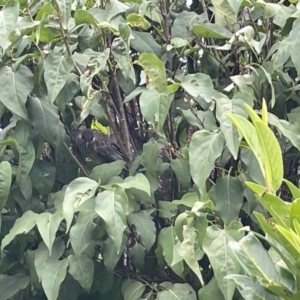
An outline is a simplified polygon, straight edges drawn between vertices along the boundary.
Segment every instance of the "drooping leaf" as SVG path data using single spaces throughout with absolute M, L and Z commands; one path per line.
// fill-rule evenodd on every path
M 36 225 L 36 220 L 38 216 L 39 215 L 35 213 L 29 210 L 28 209 L 21 217 L 16 220 L 13 226 L 9 232 L 3 239 L 1 245 L 1 251 L 2 253 L 4 249 L 18 234 L 22 234 L 27 233 Z
M 137 63 L 144 69 L 144 71 L 148 77 L 149 86 L 153 88 L 159 93 L 165 93 L 167 88 L 166 72 L 165 67 L 163 63 L 160 59 L 158 59 L 156 55 L 151 53 L 142 53 L 139 57 L 139 59 Z
M 203 249 L 208 256 L 213 269 L 215 277 L 217 281 L 218 285 L 222 292 L 225 300 L 231 300 L 234 293 L 235 287 L 235 283 L 224 279 L 226 275 L 239 273 L 240 265 L 235 261 L 234 255 L 231 251 L 229 247 L 229 241 L 236 241 L 232 236 L 231 232 L 226 230 L 222 230 L 215 225 L 208 227 L 206 235 L 203 241 Z M 235 236 L 237 229 L 233 233 Z
M 206 181 L 215 165 L 215 161 L 221 154 L 223 150 L 224 144 L 224 139 L 221 133 L 208 132 L 208 131 L 203 130 L 195 133 L 192 137 L 189 149 L 189 159 L 191 175 L 195 183 L 198 187 L 202 194 L 205 190 L 205 185 Z
M 95 210 L 98 215 L 102 218 L 105 223 L 107 233 L 114 243 L 118 254 L 121 249 L 121 246 L 123 237 L 123 233 L 126 227 L 126 223 L 125 212 L 118 196 L 114 191 L 107 190 L 102 192 L 98 194 L 95 200 Z
M 2 67 L 0 70 L 0 90 L 1 88 L 0 100 L 4 105 L 8 109 L 14 114 L 19 117 L 23 119 L 28 121 L 28 116 L 27 111 L 25 105 L 29 94 L 32 90 L 34 85 L 33 80 L 33 75 L 31 71 L 25 65 L 20 65 L 17 71 L 15 73 L 9 66 Z M 15 2 L 14 0 L 10 2 Z
M 128 217 L 128 221 L 129 225 L 134 225 L 136 231 L 140 238 L 142 243 L 146 250 L 147 251 L 149 251 L 154 243 L 156 238 L 156 229 L 155 224 L 152 219 L 150 215 L 150 214 L 145 211 L 140 211 L 142 212 L 135 213 L 131 213 Z
M 76 221 L 76 224 L 71 227 L 70 232 L 70 240 L 75 254 L 77 255 L 81 255 L 81 254 L 89 245 L 92 240 L 94 229 L 96 225 L 96 224 L 93 223 L 93 219 L 95 215 L 95 211 L 93 209 L 92 211 L 88 210 L 83 210 L 81 211 L 80 211 Z
M 47 57 L 44 62 L 44 66 L 45 70 L 44 76 L 48 91 L 49 102 L 53 103 L 61 90 L 66 83 L 69 76 L 74 66 L 71 57 L 66 57 L 59 53 L 57 53 Z M 65 0 L 68 1 L 70 0 Z
M 43 272 L 42 279 L 42 284 L 44 291 L 46 295 L 49 300 L 56 300 L 59 294 L 59 291 L 61 283 L 62 283 L 66 276 L 67 272 L 68 263 L 67 259 L 62 259 L 64 260 L 53 260 L 46 262 L 44 266 L 47 270 L 47 272 Z
M 71 223 L 75 212 L 84 202 L 93 197 L 98 186 L 97 182 L 88 178 L 77 178 L 71 182 L 68 186 L 65 193 L 64 197 L 63 206 L 63 215 L 66 220 L 67 226 L 66 230 L 69 231 Z
M 176 176 L 181 184 L 183 188 L 188 189 L 191 183 L 190 169 L 189 165 L 187 161 L 183 159 L 178 158 L 176 159 L 172 159 L 170 165 L 174 172 L 175 172 Z
M 67 261 L 68 259 L 68 266 L 69 264 L 68 272 L 71 274 L 74 279 L 78 281 L 83 288 L 89 293 L 90 290 L 93 282 L 94 274 L 94 265 L 93 260 L 89 257 L 85 255 L 69 255 Z
M 56 211 L 56 212 L 52 214 L 47 212 L 45 212 L 39 215 L 36 220 L 37 227 L 42 237 L 44 242 L 49 250 L 49 254 L 51 255 L 52 249 L 53 244 L 56 237 L 56 233 L 61 222 L 63 218 L 61 213 L 60 211 Z
M 30 282 L 30 277 L 28 276 L 22 275 L 10 276 L 2 274 L 0 274 L 0 291 L 1 299 L 9 299 L 15 295 L 19 290 L 23 290 L 27 287 Z
M 243 187 L 239 179 L 229 176 L 224 177 L 219 177 L 217 180 L 215 188 L 216 188 L 216 194 L 215 203 L 216 209 L 219 215 L 226 225 L 230 223 L 232 220 L 236 220 L 239 216 L 241 207 L 242 207 L 244 199 L 243 191 Z

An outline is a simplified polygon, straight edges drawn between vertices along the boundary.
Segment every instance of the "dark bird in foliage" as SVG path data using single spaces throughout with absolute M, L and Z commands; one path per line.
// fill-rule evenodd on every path
M 92 160 L 97 163 L 107 163 L 112 162 L 118 160 L 124 160 L 122 153 L 118 145 L 106 135 L 98 131 L 89 129 L 84 129 L 79 134 L 76 139 L 76 145 L 83 156 L 88 157 Z

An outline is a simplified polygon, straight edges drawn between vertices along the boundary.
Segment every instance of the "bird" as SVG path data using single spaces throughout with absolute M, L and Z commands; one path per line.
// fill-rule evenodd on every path
M 125 161 L 121 150 L 117 143 L 112 140 L 106 135 L 96 130 L 89 129 L 85 129 L 80 132 L 76 138 L 76 145 L 81 153 L 85 157 L 89 157 L 93 161 L 99 164 L 104 163 L 108 163 L 119 160 Z

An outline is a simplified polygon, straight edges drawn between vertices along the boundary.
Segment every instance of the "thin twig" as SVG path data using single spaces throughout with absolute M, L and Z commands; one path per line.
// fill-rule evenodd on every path
M 68 56 L 70 57 L 73 63 L 77 74 L 80 76 L 82 75 L 82 73 L 78 66 L 74 60 L 72 56 L 72 53 L 68 43 L 67 35 L 66 37 L 65 31 L 62 24 L 61 11 L 59 6 L 57 4 L 58 15 L 60 31 L 64 44 L 65 45 Z
M 88 170 L 86 170 L 84 166 L 83 166 L 72 152 L 70 148 L 68 147 L 66 143 L 64 143 L 64 146 L 67 150 L 72 158 L 76 163 L 82 171 L 86 177 L 89 177 L 89 173 Z

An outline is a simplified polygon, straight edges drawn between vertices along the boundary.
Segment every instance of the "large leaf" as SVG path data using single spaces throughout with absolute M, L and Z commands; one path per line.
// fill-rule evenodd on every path
M 11 185 L 12 178 L 12 169 L 10 163 L 6 161 L 4 161 L 0 163 L 0 211 L 5 207 L 6 203 L 9 193 Z
M 97 182 L 88 178 L 77 178 L 70 183 L 67 188 L 64 196 L 63 207 L 63 215 L 66 220 L 67 226 L 66 230 L 68 231 L 71 225 L 72 220 L 75 212 L 84 202 L 93 197 L 95 193 L 98 186 Z
M 239 179 L 231 176 L 222 177 L 218 178 L 215 186 L 216 190 L 216 194 L 215 203 L 216 209 L 219 215 L 226 225 L 230 223 L 231 220 L 236 220 L 239 216 L 240 210 L 243 204 L 244 200 L 244 196 L 243 194 L 244 190 L 242 185 Z
M 15 73 L 10 67 L 6 66 L 0 69 L 0 90 L 1 88 L 0 100 L 13 114 L 26 120 L 28 119 L 27 111 L 25 105 L 29 94 L 32 90 L 34 85 L 33 80 L 33 75 L 29 69 L 25 65 L 21 65 Z
M 145 288 L 144 284 L 138 281 L 134 281 L 129 284 L 126 285 L 126 288 L 124 292 L 124 300 L 140 299 L 145 289 Z M 124 285 L 123 286 L 124 288 Z
M 195 98 L 199 97 L 203 99 L 208 103 L 212 101 L 212 97 L 215 92 L 211 78 L 208 75 L 200 73 L 195 73 L 197 74 L 190 74 L 186 75 L 182 78 L 181 85 L 183 89 L 193 97 Z
M 15 295 L 19 290 L 24 290 L 28 285 L 30 281 L 30 277 L 28 276 L 22 275 L 10 276 L 2 274 L 0 274 L 0 298 L 4 300 L 5 299 L 9 299 Z
M 56 147 L 57 151 L 56 155 L 63 149 L 65 140 L 65 131 L 64 126 L 60 120 L 57 108 L 46 100 L 42 100 L 36 97 L 29 97 L 28 102 L 28 111 L 31 122 L 34 128 L 38 130 L 45 140 Z
M 134 38 L 130 40 L 130 46 L 138 52 L 141 53 L 152 53 L 159 57 L 161 56 L 161 46 L 157 43 L 152 34 L 148 32 L 136 31 L 132 30 L 132 35 Z
M 66 57 L 59 53 L 57 53 L 47 57 L 44 62 L 44 66 L 45 70 L 44 76 L 48 91 L 49 102 L 53 103 L 61 90 L 66 83 L 69 76 L 74 66 L 71 57 Z
M 225 39 L 229 39 L 232 37 L 232 33 L 225 28 L 216 24 L 210 23 L 206 23 L 202 24 L 197 24 L 193 26 L 193 32 L 196 37 L 201 38 L 206 38 Z
M 184 273 L 183 275 L 184 267 L 183 260 L 182 256 L 178 253 L 177 248 L 174 231 L 173 227 L 171 225 L 170 227 L 166 227 L 161 230 L 158 237 L 157 241 L 158 245 L 157 249 L 155 251 L 157 258 L 161 265 L 164 265 L 163 259 L 179 277 L 184 278 Z
M 234 275 L 230 275 L 226 276 L 226 279 L 231 280 L 233 280 L 237 285 L 237 287 L 239 291 L 245 300 L 280 300 L 281 298 L 264 287 L 262 286 L 257 282 L 252 282 L 254 281 L 250 278 L 246 276 L 242 275 L 236 275 L 238 274 Z
M 183 159 L 178 158 L 176 159 L 172 159 L 170 163 L 170 165 L 173 171 L 175 172 L 176 176 L 181 184 L 183 188 L 184 188 L 188 189 L 191 183 L 190 169 L 189 165 L 187 161 Z
M 95 215 L 95 211 L 93 210 L 83 210 L 81 211 L 80 211 L 76 221 L 76 224 L 71 227 L 70 232 L 70 239 L 74 252 L 76 255 L 80 255 L 90 244 L 92 240 L 95 226 L 97 225 L 93 223 L 93 220 Z
M 36 220 L 37 227 L 43 239 L 43 240 L 47 247 L 49 251 L 49 252 L 51 256 L 52 248 L 53 244 L 56 237 L 56 233 L 61 222 L 63 218 L 61 213 L 60 211 L 56 211 L 56 212 L 52 214 L 47 212 L 45 212 L 39 215 Z
M 139 57 L 138 63 L 144 70 L 149 79 L 148 78 L 149 86 L 153 88 L 159 93 L 165 93 L 167 88 L 166 72 L 164 64 L 161 60 L 159 60 L 155 54 L 149 53 L 142 53 Z
M 35 213 L 29 210 L 28 209 L 21 217 L 16 220 L 13 226 L 9 232 L 3 239 L 1 245 L 1 251 L 2 253 L 4 249 L 18 234 L 22 234 L 27 233 L 36 225 L 36 220 L 38 216 L 39 215 Z
M 4 49 L 6 49 L 9 45 L 8 36 L 9 32 L 13 29 L 18 19 L 19 11 L 20 8 L 19 1 L 15 1 L 11 0 L 12 1 L 8 1 L 8 2 L 5 6 L 0 12 L 0 47 Z M 2 89 L 1 89 L 3 94 L 4 90 Z M 2 79 L 0 82 L 3 83 Z M 2 2 L 1 5 L 3 4 Z
M 142 93 L 140 97 L 140 105 L 141 111 L 144 117 L 149 124 L 151 124 L 156 132 L 161 135 L 164 136 L 163 126 L 170 108 L 174 95 L 173 93 L 168 93 L 166 92 L 160 93 L 156 90 L 152 89 L 148 89 Z
M 107 233 L 114 243 L 118 253 L 120 252 L 122 243 L 123 233 L 126 227 L 127 227 L 126 223 L 125 212 L 122 205 L 122 200 L 118 194 L 113 191 L 106 190 L 98 194 L 95 200 L 95 210 L 98 215 L 102 218 L 105 223 Z
M 238 227 L 232 232 L 229 230 L 222 230 L 215 225 L 208 227 L 206 235 L 203 241 L 203 249 L 208 256 L 209 260 L 214 271 L 214 274 L 218 284 L 224 296 L 225 300 L 231 300 L 234 293 L 235 287 L 235 283 L 224 279 L 226 275 L 239 273 L 240 268 L 234 257 L 234 255 L 231 251 L 229 247 L 229 242 L 233 242 L 238 234 Z
M 150 250 L 155 241 L 156 237 L 156 229 L 155 224 L 152 219 L 150 215 L 150 214 L 145 211 L 142 211 L 138 213 L 131 213 L 128 217 L 128 221 L 129 225 L 134 225 L 135 229 L 141 240 L 142 244 L 145 248 L 147 252 Z
M 198 187 L 202 193 L 206 192 L 205 185 L 206 181 L 215 165 L 215 161 L 221 154 L 223 150 L 224 144 L 224 139 L 222 133 L 216 133 L 203 130 L 195 133 L 192 137 L 189 149 L 189 159 L 191 175 L 195 183 Z
M 94 274 L 94 264 L 93 260 L 89 257 L 85 255 L 69 255 L 68 257 L 68 261 L 69 267 L 68 271 L 72 276 L 75 280 L 77 280 L 84 289 L 89 293 L 90 290 L 93 282 Z
M 156 178 L 157 166 L 157 161 L 160 149 L 162 148 L 162 145 L 155 141 L 151 140 L 147 141 L 149 142 L 143 144 L 143 146 L 142 159 L 147 172 L 149 174 L 153 177 Z
M 49 300 L 56 300 L 59 294 L 59 291 L 61 283 L 62 283 L 66 276 L 67 272 L 68 263 L 67 259 L 62 259 L 64 260 L 51 260 L 47 262 L 46 262 L 44 266 L 47 270 L 46 272 L 43 272 L 42 279 L 42 285 L 45 293 L 48 299 Z

